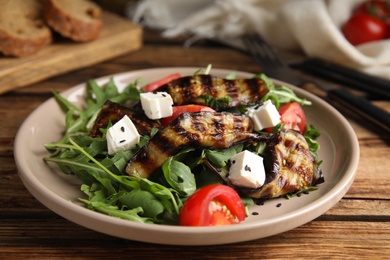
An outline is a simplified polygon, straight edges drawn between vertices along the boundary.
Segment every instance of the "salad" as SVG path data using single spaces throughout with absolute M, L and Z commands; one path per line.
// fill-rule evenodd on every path
M 90 209 L 112 216 L 136 222 L 193 226 L 206 226 L 234 224 L 243 221 L 248 214 L 247 207 L 257 201 L 284 196 L 288 198 L 299 193 L 317 189 L 316 185 L 324 181 L 320 166 L 321 162 L 316 155 L 319 146 L 315 139 L 321 134 L 315 127 L 307 123 L 302 106 L 311 105 L 310 101 L 299 98 L 288 86 L 277 86 L 264 74 L 255 75 L 252 79 L 235 79 L 235 72 L 222 79 L 211 76 L 210 66 L 203 70 L 198 70 L 191 76 L 183 76 L 178 73 L 140 87 L 141 79 L 135 81 L 120 92 L 112 79 L 102 87 L 92 80 L 87 83 L 86 107 L 78 107 L 57 93 L 53 93 L 56 101 L 65 113 L 65 127 L 62 139 L 44 145 L 51 155 L 43 159 L 48 163 L 55 164 L 63 173 L 74 175 L 82 181 L 81 190 L 86 196 L 78 199 Z M 112 142 L 128 130 L 132 133 L 131 142 L 123 139 Z M 156 110 L 153 102 L 165 102 L 172 101 L 168 107 L 158 103 L 161 111 Z M 125 141 L 129 146 L 120 146 Z M 258 112 L 269 107 L 265 112 Z

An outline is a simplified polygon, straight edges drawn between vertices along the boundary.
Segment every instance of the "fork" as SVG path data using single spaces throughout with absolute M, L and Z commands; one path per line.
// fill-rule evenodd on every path
M 298 85 L 302 83 L 302 79 L 296 76 L 284 61 L 282 61 L 277 52 L 272 46 L 268 44 L 262 36 L 258 34 L 252 34 L 248 35 L 244 35 L 242 39 L 244 44 L 249 51 L 256 62 L 261 66 L 264 73 L 277 79 L 283 80 L 289 83 Z
M 330 86 L 327 84 L 320 84 L 317 82 L 308 82 L 296 74 L 294 72 L 279 56 L 275 49 L 267 43 L 265 39 L 260 34 L 253 34 L 249 35 L 244 35 L 242 38 L 244 44 L 251 54 L 253 58 L 260 66 L 265 74 L 271 77 L 300 87 L 306 89 L 308 85 L 317 87 L 326 92 L 326 97 L 328 101 L 332 101 L 332 105 L 342 104 L 344 108 L 351 109 L 359 114 L 387 131 L 390 131 L 390 114 L 386 111 L 379 108 L 372 104 L 366 99 L 355 95 L 346 89 Z

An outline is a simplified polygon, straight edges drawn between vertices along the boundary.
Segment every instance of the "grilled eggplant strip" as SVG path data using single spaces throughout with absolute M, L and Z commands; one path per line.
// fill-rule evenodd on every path
M 230 80 L 221 78 L 217 78 L 210 75 L 198 75 L 196 76 L 187 76 L 172 81 L 158 88 L 156 91 L 163 91 L 169 93 L 171 96 L 175 105 L 197 104 L 206 105 L 205 100 L 199 96 L 205 95 L 209 95 L 215 98 L 222 98 L 228 96 L 230 97 L 230 104 L 226 107 L 235 107 L 258 102 L 258 101 L 270 91 L 267 85 L 263 80 L 257 78 L 245 79 L 238 79 Z
M 137 112 L 127 107 L 111 101 L 106 101 L 106 102 L 101 109 L 99 113 L 89 134 L 90 136 L 95 137 L 102 137 L 101 128 L 106 128 L 110 120 L 113 124 L 121 119 L 126 115 L 131 119 L 136 127 L 139 134 L 144 135 L 149 134 L 152 128 L 160 128 L 161 126 L 158 122 L 154 120 L 150 120 L 144 113 Z
M 266 165 L 266 170 L 267 174 L 265 184 L 258 190 L 252 190 L 248 195 L 254 198 L 274 198 L 309 188 L 311 186 L 322 183 L 324 179 L 322 172 L 310 151 L 307 143 L 303 135 L 296 131 L 292 130 L 285 130 L 275 134 L 270 140 L 267 146 L 267 150 L 270 157 L 269 161 L 271 165 Z
M 186 145 L 190 145 L 214 149 L 220 149 L 227 148 L 239 142 L 252 141 L 256 141 L 258 135 L 252 132 L 253 128 L 253 123 L 251 119 L 245 115 L 236 114 L 225 112 L 218 113 L 210 112 L 197 112 L 195 113 L 183 113 L 167 126 L 154 135 L 148 143 L 139 150 L 129 161 L 125 168 L 125 172 L 130 175 L 146 178 L 150 177 L 154 171 L 158 169 L 169 157 L 175 154 L 181 148 Z

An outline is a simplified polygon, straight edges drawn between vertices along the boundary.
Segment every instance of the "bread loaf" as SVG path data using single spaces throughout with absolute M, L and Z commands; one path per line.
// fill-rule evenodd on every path
M 102 10 L 99 6 L 92 2 L 87 0 L 43 0 L 44 6 L 43 15 L 46 22 L 51 28 L 61 34 L 62 36 L 67 37 L 75 41 L 82 42 L 90 41 L 96 39 L 99 35 L 102 25 L 101 14 Z
M 37 52 L 52 41 L 52 35 L 50 29 L 45 24 L 42 18 L 42 7 L 39 0 L 0 0 L 0 50 L 4 55 L 20 57 L 30 55 Z

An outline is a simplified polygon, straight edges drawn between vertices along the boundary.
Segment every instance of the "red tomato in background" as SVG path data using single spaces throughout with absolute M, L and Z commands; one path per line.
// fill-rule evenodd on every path
M 380 19 L 386 19 L 390 14 L 390 2 L 387 0 L 369 0 L 371 1 L 366 1 L 362 3 L 355 8 L 354 13 L 358 13 L 360 12 L 369 14 Z
M 201 105 L 190 104 L 190 105 L 177 106 L 173 106 L 172 108 L 173 112 L 172 116 L 164 118 L 161 118 L 160 121 L 163 126 L 165 126 L 167 125 L 175 119 L 181 114 L 185 112 L 196 112 L 207 111 L 214 112 L 216 111 L 207 106 Z
M 178 73 L 174 73 L 156 81 L 148 84 L 143 87 L 143 89 L 147 92 L 152 92 L 154 91 L 161 86 L 175 79 L 182 77 L 182 75 Z
M 381 40 L 386 37 L 387 31 L 386 24 L 381 20 L 366 13 L 359 12 L 353 15 L 342 27 L 342 31 L 347 40 L 353 45 L 357 45 L 368 42 Z
M 306 130 L 306 117 L 304 112 L 300 104 L 296 102 L 292 102 L 285 104 L 281 105 L 278 109 L 279 115 L 280 113 L 282 123 L 284 123 L 284 128 L 287 129 L 293 129 L 299 131 L 303 134 Z
M 246 216 L 246 213 L 244 205 L 240 197 L 234 189 L 228 186 L 220 184 L 213 184 L 201 188 L 189 197 L 182 207 L 179 217 L 179 224 L 183 226 L 216 226 L 236 224 L 244 220 Z
M 356 7 L 352 15 L 346 23 L 341 28 L 344 35 L 349 42 L 354 45 L 357 45 L 368 42 L 382 40 L 390 37 L 390 0 L 370 0 L 363 2 Z

